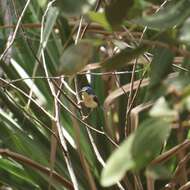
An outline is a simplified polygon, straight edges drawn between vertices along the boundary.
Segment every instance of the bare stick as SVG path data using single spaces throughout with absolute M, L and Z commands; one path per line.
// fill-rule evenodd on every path
M 9 43 L 9 44 L 1 55 L 0 58 L 0 62 L 2 60 L 8 51 L 9 49 L 13 44 L 18 31 L 20 25 L 23 17 L 31 0 L 28 0 L 26 3 L 24 8 L 18 20 L 14 31 L 11 39 Z
M 50 171 L 50 169 L 41 165 L 42 164 L 37 163 L 34 161 L 22 155 L 11 151 L 7 149 L 0 149 L 0 155 L 2 155 L 10 157 L 15 160 L 23 164 L 25 164 L 47 175 L 49 175 Z M 73 185 L 67 180 L 60 175 L 56 172 L 54 171 L 52 175 L 53 179 L 54 179 L 64 185 L 64 186 L 70 190 L 74 190 Z

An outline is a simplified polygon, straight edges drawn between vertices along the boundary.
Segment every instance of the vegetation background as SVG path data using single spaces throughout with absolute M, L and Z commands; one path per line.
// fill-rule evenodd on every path
M 135 190 L 148 190 L 173 189 L 185 190 L 190 189 L 189 149 L 190 145 L 190 77 L 189 73 L 190 65 L 190 0 L 56 0 L 0 0 L 0 135 L 0 189 L 29 190 L 35 189 L 70 190 L 99 190 L 104 189 Z M 101 105 L 93 110 L 86 109 L 83 104 L 79 104 L 81 88 L 87 84 L 91 85 L 99 99 Z

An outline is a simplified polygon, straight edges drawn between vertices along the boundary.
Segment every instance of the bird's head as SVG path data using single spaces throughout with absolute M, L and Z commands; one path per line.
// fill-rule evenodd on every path
M 82 99 L 82 101 L 87 108 L 95 108 L 97 107 L 99 103 L 98 104 L 98 99 L 93 90 L 91 86 L 85 86 L 85 88 L 84 86 L 80 92 Z

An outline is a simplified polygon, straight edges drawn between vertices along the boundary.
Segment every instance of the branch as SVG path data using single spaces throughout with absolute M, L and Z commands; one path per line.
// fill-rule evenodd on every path
M 0 155 L 10 157 L 14 160 L 15 160 L 21 163 L 36 169 L 37 170 L 47 175 L 50 175 L 50 169 L 41 165 L 42 164 L 37 163 L 34 161 L 22 155 L 11 151 L 7 149 L 0 149 Z M 58 172 L 53 171 L 52 175 L 53 179 L 54 179 L 64 185 L 64 187 L 68 188 L 70 190 L 74 190 L 73 185 L 66 179 L 57 173 Z

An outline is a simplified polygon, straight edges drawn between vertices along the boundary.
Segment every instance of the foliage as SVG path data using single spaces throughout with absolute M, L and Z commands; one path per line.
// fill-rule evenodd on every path
M 0 2 L 1 7 L 0 18 L 0 180 L 0 189 L 45 189 L 60 190 L 73 189 L 77 190 L 116 189 L 145 189 L 152 190 L 172 188 L 173 189 L 189 189 L 189 161 L 190 157 L 187 150 L 190 145 L 189 137 L 190 115 L 190 46 L 189 24 L 190 18 L 190 0 L 164 0 L 69 0 L 37 1 L 25 0 L 11 1 L 5 0 Z M 93 110 L 86 108 L 81 100 L 81 88 L 90 84 L 93 88 L 95 93 L 99 99 L 100 106 Z

